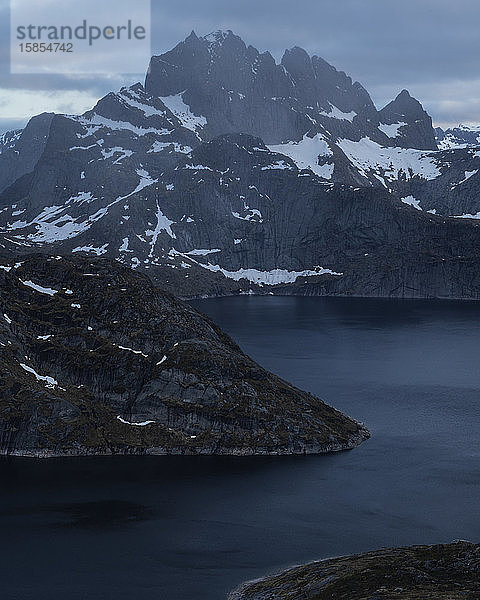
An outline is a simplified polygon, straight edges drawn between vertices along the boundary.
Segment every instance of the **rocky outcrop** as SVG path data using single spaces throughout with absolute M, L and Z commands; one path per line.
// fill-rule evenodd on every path
M 381 123 L 389 125 L 396 124 L 401 124 L 398 135 L 396 137 L 396 145 L 405 148 L 411 148 L 423 150 L 436 150 L 437 146 L 435 134 L 432 123 L 432 119 L 423 108 L 419 101 L 412 97 L 407 90 L 402 90 L 398 96 L 391 102 L 384 107 L 379 113 Z
M 353 556 L 325 560 L 290 569 L 281 573 L 243 585 L 229 596 L 229 600 L 342 600 L 444 600 L 477 600 L 480 596 L 480 545 L 466 542 L 381 550 Z
M 208 319 L 189 306 L 156 288 L 146 276 L 106 260 L 36 256 L 0 268 L 0 454 L 27 456 L 50 456 L 100 454 L 287 454 L 320 453 L 352 448 L 370 436 L 364 426 L 263 369 L 241 351 L 235 343 Z

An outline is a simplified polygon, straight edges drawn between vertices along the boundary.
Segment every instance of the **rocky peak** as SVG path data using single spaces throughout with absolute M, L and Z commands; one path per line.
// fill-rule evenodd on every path
M 314 73 L 312 67 L 312 62 L 311 58 L 303 48 L 296 46 L 289 50 L 285 50 L 281 63 L 290 73 L 294 77 L 298 74 L 308 75 L 314 78 Z
M 424 110 L 420 102 L 411 96 L 409 92 L 405 89 L 399 93 L 395 99 L 383 108 L 380 112 L 383 118 L 390 119 L 392 123 L 399 119 L 405 119 L 424 118 L 427 114 Z
M 405 88 L 398 94 L 396 98 L 379 111 L 380 123 L 388 125 L 398 124 L 401 128 L 400 133 L 396 141 L 399 146 L 419 149 L 432 150 L 437 150 L 437 144 L 431 118 L 418 100 L 411 96 Z
M 331 115 L 330 124 L 336 135 L 351 137 L 350 123 L 355 115 L 365 115 L 375 121 L 376 110 L 368 93 L 348 76 L 317 56 L 311 57 L 304 49 L 297 46 L 285 51 L 279 65 L 268 52 L 262 53 L 252 46 L 247 47 L 241 38 L 230 30 L 215 32 L 200 38 L 193 32 L 170 52 L 152 58 L 145 84 L 148 93 L 162 97 L 184 93 L 183 99 L 195 115 L 204 115 L 209 125 L 204 131 L 204 139 L 227 133 L 239 132 L 261 137 L 266 143 L 279 143 L 290 140 L 300 141 L 315 123 L 322 124 L 324 115 Z M 341 112 L 348 116 L 346 121 Z
M 230 30 L 218 30 L 202 37 L 201 39 L 205 41 L 210 45 L 215 46 L 220 46 L 227 45 L 235 43 L 241 43 L 245 46 L 244 42 L 240 37 L 236 35 Z

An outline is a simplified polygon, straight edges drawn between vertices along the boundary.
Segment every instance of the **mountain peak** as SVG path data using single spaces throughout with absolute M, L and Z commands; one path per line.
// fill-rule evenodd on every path
M 380 122 L 386 124 L 398 124 L 403 123 L 403 136 L 396 141 L 406 147 L 421 149 L 437 150 L 437 146 L 431 118 L 418 100 L 411 96 L 408 90 L 404 89 L 397 96 L 379 112 Z
M 211 44 L 215 44 L 220 45 L 229 38 L 239 38 L 230 30 L 223 30 L 219 29 L 204 36 L 201 38 Z
M 295 70 L 301 65 L 304 67 L 311 67 L 311 58 L 309 54 L 302 48 L 298 46 L 294 46 L 293 48 L 285 50 L 284 54 L 280 63 L 288 69 L 292 68 Z
M 407 89 L 403 89 L 397 96 L 395 100 L 412 99 L 413 99 L 408 90 Z
M 393 101 L 388 104 L 382 111 L 389 108 L 395 111 L 397 116 L 414 116 L 414 114 L 418 117 L 422 116 L 426 114 L 421 103 L 410 94 L 408 90 L 403 89 L 396 97 Z
M 306 51 L 306 50 L 299 46 L 294 46 L 290 49 L 285 50 L 285 54 L 291 54 L 310 58 L 309 54 Z

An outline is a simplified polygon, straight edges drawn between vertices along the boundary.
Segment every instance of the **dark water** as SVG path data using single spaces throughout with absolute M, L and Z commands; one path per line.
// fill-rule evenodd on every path
M 373 438 L 352 452 L 318 457 L 242 458 L 111 458 L 34 461 L 18 459 L 0 461 L 0 598 L 4 600 L 221 600 L 237 583 L 293 564 L 313 559 L 400 544 L 444 542 L 460 538 L 480 541 L 480 437 L 480 304 L 329 299 L 247 298 L 198 301 L 195 305 L 218 321 L 258 362 L 368 424 Z

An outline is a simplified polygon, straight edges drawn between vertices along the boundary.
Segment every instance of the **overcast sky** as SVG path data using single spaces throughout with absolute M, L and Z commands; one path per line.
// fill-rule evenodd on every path
M 461 122 L 480 122 L 480 0 L 179 0 L 152 0 L 152 54 L 159 54 L 168 50 L 194 30 L 200 36 L 218 29 L 230 29 L 261 51 L 268 50 L 279 60 L 285 49 L 297 45 L 303 47 L 311 54 L 317 54 L 364 85 L 379 109 L 405 88 L 422 103 L 437 125 L 455 125 Z M 113 77 L 96 76 L 77 78 L 54 75 L 9 75 L 9 0 L 0 0 L 0 131 L 23 125 L 29 117 L 43 111 L 78 113 L 90 108 L 96 100 L 107 92 L 143 79 L 145 72 Z M 79 0 L 64 0 L 66 4 Z M 30 0 L 37 4 L 44 0 Z

